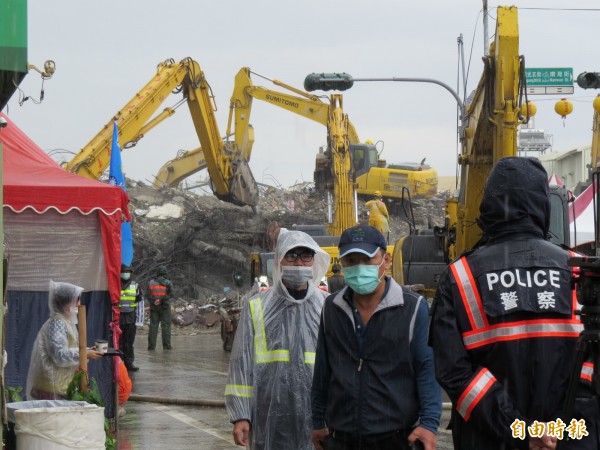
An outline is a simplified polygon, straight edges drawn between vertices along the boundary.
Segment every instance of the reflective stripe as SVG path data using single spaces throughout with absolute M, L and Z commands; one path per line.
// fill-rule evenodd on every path
M 255 359 L 255 363 L 289 362 L 289 350 L 273 350 L 269 351 L 267 347 L 266 336 L 266 332 L 264 326 L 264 319 L 261 298 L 259 297 L 250 302 L 250 307 L 251 315 L 254 327 Z
M 594 367 L 593 363 L 585 362 L 584 362 L 582 366 L 581 375 L 580 373 L 580 378 L 587 381 L 592 382 L 592 378 Z
M 315 364 L 316 354 L 315 352 L 304 352 L 304 362 L 307 364 Z
M 123 312 L 132 312 L 137 305 L 136 299 L 137 293 L 137 283 L 131 282 L 129 286 L 125 289 L 121 290 L 120 301 L 118 305 L 119 308 L 124 308 L 122 309 L 127 310 Z
M 501 323 L 477 330 L 466 332 L 462 334 L 464 344 L 467 350 L 469 350 L 498 342 L 508 341 L 521 339 L 538 338 L 568 337 L 577 338 L 583 329 L 583 325 L 580 322 L 569 319 L 563 320 L 538 319 L 540 320 L 533 320 Z
M 227 384 L 225 390 L 225 396 L 232 396 L 250 398 L 253 396 L 253 387 L 246 385 L 233 385 Z
M 167 291 L 167 287 L 163 285 L 155 284 L 150 284 L 149 287 L 151 295 L 155 297 L 162 297 L 166 296 Z
M 482 328 L 489 325 L 487 318 L 483 312 L 484 311 L 480 295 L 474 280 L 472 273 L 465 257 L 462 257 L 450 266 L 460 292 L 461 297 L 472 329 Z
M 463 257 L 451 265 L 451 269 L 457 283 L 465 309 L 471 325 L 472 330 L 462 333 L 464 346 L 468 350 L 499 342 L 521 339 L 555 337 L 570 337 L 577 338 L 584 327 L 574 314 L 576 302 L 575 291 L 573 291 L 573 305 L 571 319 L 544 319 L 509 322 L 490 325 L 485 314 L 479 292 L 466 258 Z
M 495 378 L 488 369 L 483 368 L 475 377 L 467 387 L 458 400 L 456 408 L 457 410 L 463 417 L 465 421 L 469 420 L 471 412 L 491 387 L 496 380 Z

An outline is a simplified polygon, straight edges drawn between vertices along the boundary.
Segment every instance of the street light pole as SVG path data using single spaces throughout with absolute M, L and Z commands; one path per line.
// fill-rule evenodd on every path
M 427 78 L 400 77 L 382 78 L 353 78 L 350 74 L 342 73 L 311 73 L 305 79 L 304 86 L 307 91 L 322 90 L 346 90 L 352 87 L 354 82 L 361 82 L 359 81 L 372 82 L 390 81 L 395 82 L 416 82 L 437 84 L 445 89 L 452 94 L 456 101 L 460 112 L 460 137 L 463 138 L 463 132 L 466 125 L 466 109 L 464 104 L 457 93 L 447 84 L 438 80 Z
M 352 78 L 352 81 L 356 82 L 359 81 L 382 81 L 405 82 L 416 82 L 431 83 L 439 85 L 444 88 L 453 95 L 457 102 L 457 104 L 460 110 L 461 118 L 461 122 L 466 113 L 464 104 L 457 93 L 449 86 L 445 83 L 438 80 L 426 78 L 416 78 L 394 77 L 391 78 Z

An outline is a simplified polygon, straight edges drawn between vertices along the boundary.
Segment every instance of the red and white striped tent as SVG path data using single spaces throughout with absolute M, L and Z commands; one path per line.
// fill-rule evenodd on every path
M 596 191 L 595 186 L 592 184 L 585 189 L 575 200 L 569 210 L 569 218 L 571 233 L 571 245 L 573 246 L 582 244 L 588 242 L 594 241 L 594 199 Z
M 570 239 L 572 247 L 578 246 L 582 244 L 594 241 L 594 195 L 595 191 L 594 187 L 590 184 L 569 206 Z M 564 186 L 566 184 L 554 173 L 549 180 L 550 185 Z

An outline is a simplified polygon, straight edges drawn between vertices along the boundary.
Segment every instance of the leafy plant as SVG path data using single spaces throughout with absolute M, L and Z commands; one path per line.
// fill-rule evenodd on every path
M 86 392 L 81 390 L 81 387 L 83 379 L 88 377 L 87 373 L 81 370 L 76 372 L 68 386 L 66 396 L 68 400 L 79 401 L 85 401 L 88 403 L 97 405 L 103 407 L 104 405 L 95 379 L 93 378 L 89 379 L 89 386 Z
M 104 405 L 95 379 L 93 378 L 89 379 L 89 386 L 86 392 L 81 390 L 82 381 L 88 378 L 87 372 L 81 370 L 76 372 L 68 386 L 66 396 L 68 400 L 79 401 L 83 401 L 103 407 Z M 111 435 L 109 423 L 107 417 L 104 420 L 104 429 L 106 437 L 105 444 L 105 448 L 108 450 L 116 450 L 117 446 L 117 440 Z
M 11 387 L 7 386 L 6 389 L 6 396 L 8 400 L 9 403 L 16 402 L 22 402 L 23 400 L 21 393 L 23 389 L 23 387 L 22 386 L 16 387 Z

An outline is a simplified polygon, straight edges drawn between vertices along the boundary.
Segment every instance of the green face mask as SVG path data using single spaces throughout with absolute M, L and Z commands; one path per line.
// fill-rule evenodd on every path
M 370 294 L 376 289 L 381 279 L 378 274 L 380 268 L 383 262 L 378 266 L 361 264 L 353 266 L 344 267 L 344 274 L 346 282 L 351 289 L 358 294 Z

